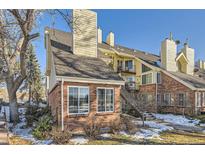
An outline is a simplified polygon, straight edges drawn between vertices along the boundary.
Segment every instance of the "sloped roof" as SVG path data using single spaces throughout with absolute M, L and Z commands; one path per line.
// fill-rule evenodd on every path
M 114 72 L 112 68 L 108 66 L 105 62 L 98 58 L 95 58 L 83 56 L 78 56 L 66 51 L 62 50 L 54 49 L 55 48 L 52 49 L 54 61 L 56 71 L 56 75 L 59 76 L 77 77 L 84 78 L 98 79 L 109 80 L 114 80 L 123 81 L 123 80 L 118 74 Z
M 128 54 L 128 55 L 136 57 L 149 62 L 152 63 L 159 61 L 160 61 L 160 57 L 157 55 L 152 54 L 144 51 L 142 51 L 135 49 L 130 48 L 119 45 L 116 45 L 113 47 L 104 42 L 102 43 L 98 43 L 98 48 L 101 48 L 109 50 L 114 50 L 120 53 Z
M 191 75 L 179 72 L 170 72 L 169 70 L 169 74 L 170 73 L 183 81 L 187 83 L 196 88 L 205 88 L 205 80 L 204 80 L 201 78 L 194 75 Z
M 114 72 L 114 70 L 110 67 L 102 60 L 98 58 L 95 58 L 86 56 L 82 56 L 74 55 L 72 52 L 72 42 L 70 38 L 71 37 L 70 33 L 65 33 L 61 31 L 55 30 L 49 33 L 51 45 L 51 50 L 53 57 L 55 67 L 56 75 L 58 76 L 75 77 L 84 78 L 95 79 L 112 80 L 123 81 L 123 80 L 118 74 Z

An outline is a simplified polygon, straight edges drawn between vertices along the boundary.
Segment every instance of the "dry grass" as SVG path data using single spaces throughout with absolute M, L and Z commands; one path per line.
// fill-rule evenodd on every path
M 163 140 L 155 139 L 151 140 L 150 143 L 151 144 L 189 144 L 187 145 L 192 144 L 205 144 L 205 135 L 203 134 L 193 133 L 183 132 L 179 132 L 174 131 L 170 132 L 165 132 L 160 135 L 160 138 Z
M 21 138 L 17 136 L 13 136 L 9 138 L 9 144 L 12 145 L 30 145 L 33 144 L 29 141 Z

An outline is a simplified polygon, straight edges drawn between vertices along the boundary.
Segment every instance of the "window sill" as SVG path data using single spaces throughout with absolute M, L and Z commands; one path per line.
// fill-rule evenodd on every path
M 68 114 L 67 116 L 70 118 L 83 117 L 88 117 L 89 114 L 87 113 L 83 114 Z
M 97 112 L 96 114 L 98 117 L 98 115 L 100 116 L 103 115 L 101 116 L 106 115 L 111 115 L 115 113 L 114 111 L 109 111 L 111 112 Z

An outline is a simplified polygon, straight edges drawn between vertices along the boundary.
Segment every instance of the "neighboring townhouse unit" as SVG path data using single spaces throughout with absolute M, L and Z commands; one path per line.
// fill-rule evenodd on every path
M 123 77 L 126 82 L 127 88 L 130 92 L 135 94 L 136 102 L 141 101 L 148 103 L 147 107 L 147 111 L 152 112 L 167 112 L 181 114 L 187 114 L 192 115 L 201 113 L 205 111 L 205 72 L 203 68 L 205 63 L 201 62 L 201 67 L 195 66 L 194 57 L 194 49 L 189 47 L 188 43 L 184 43 L 184 48 L 179 52 L 177 52 L 177 47 L 178 41 L 174 41 L 170 33 L 170 38 L 166 38 L 161 44 L 161 57 L 134 49 L 127 48 L 120 45 L 116 45 L 114 42 L 114 32 L 109 33 L 106 42 L 102 42 L 102 30 L 98 28 L 98 45 L 99 57 L 100 57 L 117 72 Z M 139 100 L 136 98 L 142 98 Z
M 120 118 L 120 93 L 121 85 L 125 85 L 123 79 L 115 72 L 103 61 L 97 57 L 97 17 L 96 13 L 88 10 L 73 10 L 73 17 L 78 17 L 78 21 L 81 29 L 80 32 L 69 33 L 54 29 L 46 28 L 45 31 L 45 44 L 47 52 L 47 64 L 46 68 L 47 82 L 48 100 L 53 115 L 57 124 L 62 127 L 62 130 L 82 129 L 83 125 L 95 122 L 106 126 L 111 124 L 114 122 L 119 122 Z

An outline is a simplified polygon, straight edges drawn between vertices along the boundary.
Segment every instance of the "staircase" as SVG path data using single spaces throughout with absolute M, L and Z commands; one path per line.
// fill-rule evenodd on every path
M 124 86 L 122 86 L 121 91 L 121 97 L 125 102 L 126 103 L 132 107 L 135 111 L 136 114 L 138 115 L 134 115 L 140 117 L 141 119 L 145 118 L 143 116 L 143 114 L 140 110 L 136 99 L 132 93 L 127 90 Z

